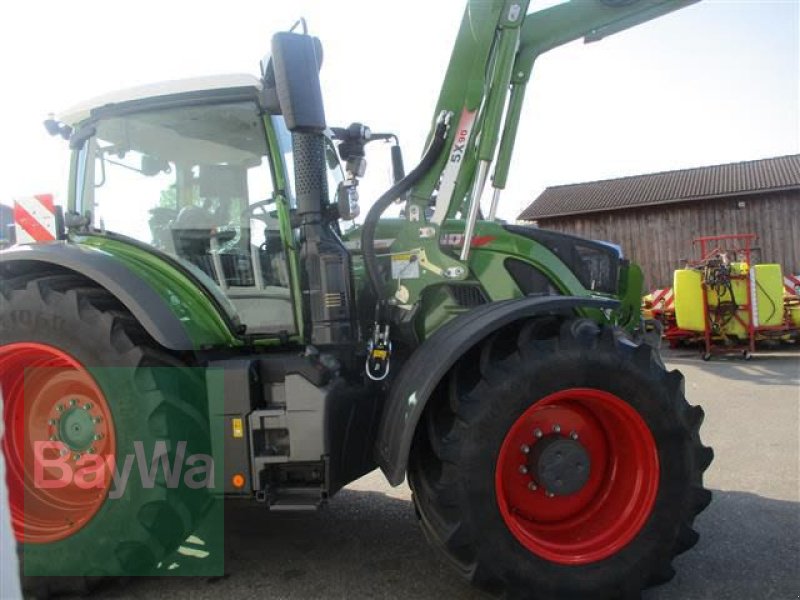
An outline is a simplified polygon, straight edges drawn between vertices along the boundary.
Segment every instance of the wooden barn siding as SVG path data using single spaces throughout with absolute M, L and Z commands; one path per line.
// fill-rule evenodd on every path
M 650 289 L 671 285 L 674 269 L 679 268 L 685 259 L 696 257 L 691 241 L 699 236 L 752 232 L 757 234 L 755 261 L 781 264 L 787 273 L 800 274 L 800 190 L 768 194 L 752 195 L 610 212 L 540 220 L 538 226 L 598 240 L 605 240 L 621 245 L 626 256 L 643 267 L 645 275 L 645 287 Z M 736 208 L 739 201 L 746 202 L 745 208 Z

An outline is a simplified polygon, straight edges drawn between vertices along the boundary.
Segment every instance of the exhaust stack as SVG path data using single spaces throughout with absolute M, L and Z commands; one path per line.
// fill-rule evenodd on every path
M 323 206 L 328 200 L 327 169 L 325 157 L 325 132 L 326 126 L 319 76 L 319 70 L 322 60 L 322 49 L 318 39 L 302 34 L 285 32 L 274 35 L 272 42 L 272 56 L 264 74 L 265 92 L 269 95 L 271 86 L 288 129 L 292 132 L 297 210 L 301 232 L 301 283 L 305 326 L 304 337 L 312 344 L 320 346 L 355 342 L 357 333 L 354 316 L 352 269 L 350 255 L 335 232 Z

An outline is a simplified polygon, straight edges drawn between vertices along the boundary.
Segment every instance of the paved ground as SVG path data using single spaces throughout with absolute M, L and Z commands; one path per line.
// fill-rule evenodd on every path
M 677 576 L 671 583 L 644 594 L 647 600 L 750 598 L 800 599 L 800 515 L 799 460 L 800 350 L 763 353 L 747 363 L 739 358 L 718 358 L 704 364 L 694 351 L 669 352 L 665 357 L 670 367 L 681 369 L 686 376 L 688 400 L 705 406 L 704 442 L 713 446 L 717 456 L 706 476 L 706 485 L 714 491 L 713 503 L 696 521 L 702 539 L 695 549 L 676 560 Z M 482 597 L 460 582 L 432 553 L 416 525 L 408 487 L 390 488 L 376 472 L 350 485 L 332 501 L 323 513 L 289 518 L 265 514 L 257 507 L 229 509 L 226 514 L 227 577 L 213 583 L 201 578 L 139 578 L 106 592 L 115 597 L 146 598 L 363 598 L 468 599 Z

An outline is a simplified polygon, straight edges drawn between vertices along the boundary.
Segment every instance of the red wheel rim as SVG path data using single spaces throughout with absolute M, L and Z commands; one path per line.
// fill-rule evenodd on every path
M 37 343 L 22 342 L 0 346 L 0 388 L 3 394 L 5 432 L 2 445 L 7 465 L 7 479 L 13 530 L 18 541 L 26 543 L 50 543 L 69 537 L 90 521 L 103 504 L 112 481 L 110 465 L 115 464 L 115 435 L 110 408 L 96 381 L 76 359 L 55 347 Z
M 495 486 L 499 508 L 506 525 L 519 542 L 535 555 L 556 563 L 575 565 L 596 562 L 617 553 L 634 538 L 644 525 L 652 510 L 659 484 L 659 464 L 656 446 L 649 428 L 634 408 L 615 395 L 598 389 L 574 388 L 548 395 L 527 409 L 513 424 L 502 444 L 496 465 Z M 546 439 L 553 440 L 555 436 L 563 436 L 580 443 L 591 462 L 588 478 L 580 489 L 568 495 L 555 495 L 544 488 L 528 461 L 537 444 Z

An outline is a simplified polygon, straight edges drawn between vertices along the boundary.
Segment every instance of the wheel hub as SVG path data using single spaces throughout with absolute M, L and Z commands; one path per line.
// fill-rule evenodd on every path
M 63 442 L 70 450 L 83 451 L 90 449 L 97 433 L 95 426 L 95 421 L 90 412 L 91 405 L 87 403 L 82 406 L 73 406 L 63 412 L 61 418 L 56 420 L 59 440 Z
M 542 487 L 556 496 L 565 496 L 579 492 L 588 481 L 591 469 L 591 460 L 587 451 L 578 440 L 554 434 L 538 440 L 532 447 L 528 460 L 528 469 L 537 485 Z

